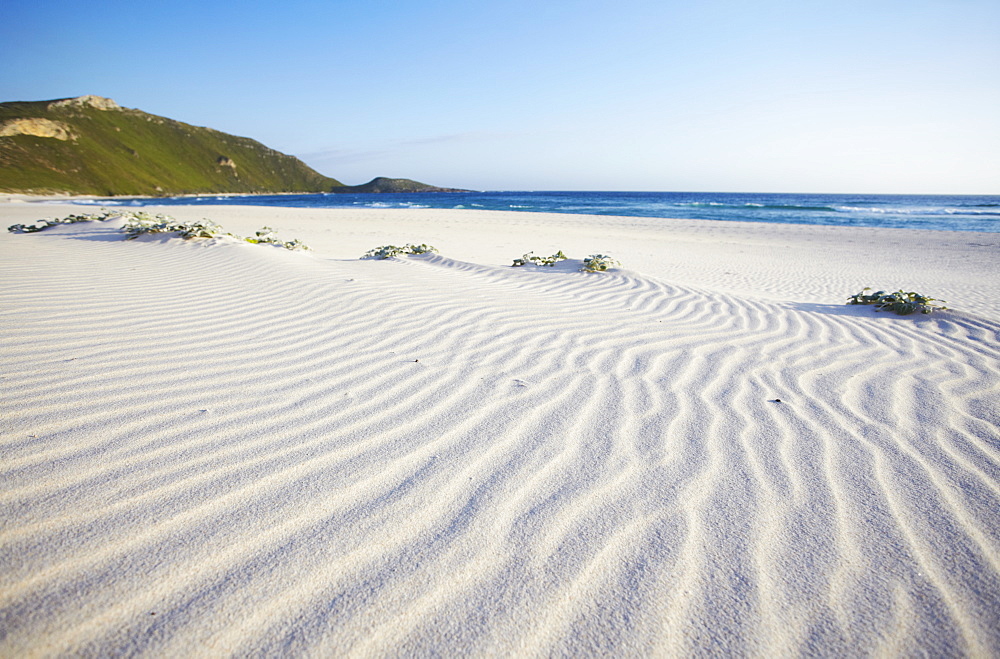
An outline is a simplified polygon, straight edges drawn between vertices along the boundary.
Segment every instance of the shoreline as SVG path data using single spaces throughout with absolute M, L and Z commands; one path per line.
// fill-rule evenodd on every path
M 68 198 L 36 196 L 7 197 L 7 202 L 18 201 L 43 205 L 75 200 L 82 205 L 142 206 L 147 204 L 173 206 L 185 204 L 211 206 L 218 204 L 280 206 L 282 198 L 289 198 L 285 208 L 381 208 L 459 210 L 464 209 L 583 215 L 611 215 L 668 220 L 673 218 L 789 225 L 860 227 L 987 233 L 1000 233 L 997 221 L 1000 196 L 943 195 L 829 195 L 704 193 L 576 192 L 469 192 L 445 199 L 436 193 L 358 195 L 345 205 L 337 204 L 334 194 L 319 193 L 231 194 L 195 194 L 160 198 L 126 196 L 109 198 L 90 196 Z
M 142 209 L 184 220 L 212 219 L 240 236 L 266 225 L 313 248 L 305 253 L 223 239 L 183 240 L 158 234 L 123 240 L 120 220 L 61 225 L 33 234 L 0 233 L 0 365 L 0 480 L 0 619 L 5 620 L 0 655 L 159 655 L 602 655 L 689 656 L 698 654 L 991 656 L 1000 653 L 1000 424 L 1000 283 L 995 273 L 1000 235 L 470 210 L 295 209 L 251 206 L 157 206 Z M 908 287 L 947 300 L 953 311 L 903 317 L 843 303 L 864 285 Z M 0 203 L 2 226 L 80 211 L 81 206 Z M 376 246 L 409 242 L 434 244 L 441 253 L 380 261 L 357 258 Z M 554 268 L 509 265 L 524 253 L 551 254 L 559 248 L 571 257 Z M 601 274 L 579 272 L 583 256 L 609 253 L 625 266 Z

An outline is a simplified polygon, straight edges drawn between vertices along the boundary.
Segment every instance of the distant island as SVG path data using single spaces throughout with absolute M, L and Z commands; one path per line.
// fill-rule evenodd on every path
M 371 181 L 362 185 L 352 186 L 343 185 L 331 188 L 328 192 L 339 193 L 400 193 L 431 192 L 469 192 L 469 190 L 450 188 L 444 188 L 433 186 L 408 179 L 396 178 L 377 177 Z
M 277 151 L 253 140 L 123 107 L 111 99 L 90 95 L 49 101 L 0 103 L 0 191 L 8 193 L 163 196 L 209 193 L 355 193 L 460 192 L 453 188 L 441 188 L 406 179 L 378 177 L 363 185 L 349 186 L 319 173 L 295 157 Z

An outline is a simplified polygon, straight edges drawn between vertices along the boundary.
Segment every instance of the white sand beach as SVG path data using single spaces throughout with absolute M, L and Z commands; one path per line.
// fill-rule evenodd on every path
M 999 656 L 1000 631 L 1000 234 L 940 232 L 456 210 L 305 210 L 236 206 L 146 208 L 182 219 L 209 218 L 241 236 L 267 225 L 312 247 L 307 253 L 229 241 L 145 236 L 124 242 L 120 221 L 66 225 L 33 234 L 8 234 L 7 225 L 88 210 L 57 204 L 1 203 L 0 250 L 0 656 L 870 656 Z M 864 286 L 914 290 L 946 300 L 950 311 L 903 317 L 843 303 Z M 376 261 L 357 258 L 373 246 L 428 242 L 441 253 Z M 572 258 L 556 267 L 509 267 L 514 257 L 561 249 Z M 607 273 L 580 273 L 581 257 L 609 253 L 624 265 Z

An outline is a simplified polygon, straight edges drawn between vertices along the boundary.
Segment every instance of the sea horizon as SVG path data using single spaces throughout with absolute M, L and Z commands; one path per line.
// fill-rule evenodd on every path
M 160 197 L 99 197 L 71 200 L 76 204 L 109 206 L 194 205 L 244 205 L 301 208 L 407 208 L 458 209 L 579 214 L 672 219 L 693 219 L 835 226 L 919 229 L 943 231 L 1000 232 L 1000 195 L 884 194 L 820 193 L 734 193 L 618 191 L 468 191 L 463 192 L 391 193 L 290 193 L 253 194 L 209 193 Z

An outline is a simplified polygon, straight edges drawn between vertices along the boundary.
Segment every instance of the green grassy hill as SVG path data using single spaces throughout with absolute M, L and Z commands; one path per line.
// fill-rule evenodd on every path
M 256 141 L 118 106 L 113 100 L 93 96 L 55 101 L 1 103 L 0 108 L 0 191 L 41 194 L 60 193 L 106 195 L 166 195 L 206 193 L 325 192 L 342 187 L 341 182 L 318 173 L 296 158 L 276 151 Z

